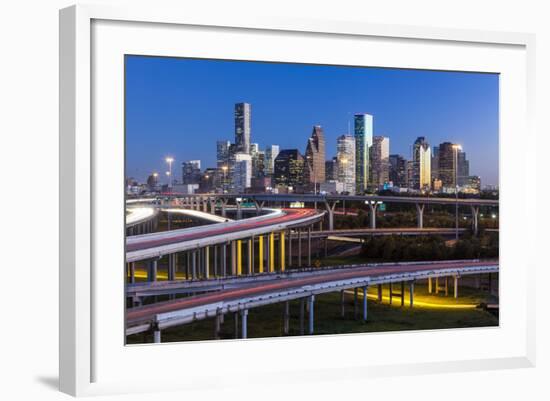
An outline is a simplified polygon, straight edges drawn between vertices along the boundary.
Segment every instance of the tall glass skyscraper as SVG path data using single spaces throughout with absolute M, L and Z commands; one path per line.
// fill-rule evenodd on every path
M 389 181 L 389 162 L 390 140 L 388 137 L 378 136 L 373 137 L 373 143 L 370 154 L 371 158 L 371 185 L 377 187 L 377 190 Z
M 251 125 L 251 105 L 248 103 L 236 103 L 235 106 L 234 119 L 235 117 L 235 137 L 236 153 L 250 154 Z
M 351 196 L 355 194 L 355 186 L 356 182 L 355 177 L 355 159 L 356 153 L 355 138 L 350 135 L 342 135 L 337 138 L 337 181 L 344 183 L 344 192 L 348 192 Z
M 373 140 L 373 116 L 368 114 L 355 114 L 354 119 L 354 130 L 356 155 L 355 159 L 356 191 L 359 194 L 363 193 L 368 189 L 370 171 L 369 170 L 369 166 L 370 162 L 369 157 L 369 153 Z
M 412 185 L 413 189 L 422 190 L 431 189 L 431 147 L 424 137 L 418 137 L 413 145 L 413 164 Z

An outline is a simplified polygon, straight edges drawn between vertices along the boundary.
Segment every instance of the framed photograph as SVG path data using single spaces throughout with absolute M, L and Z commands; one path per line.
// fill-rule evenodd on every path
M 535 142 L 531 126 L 534 39 L 532 35 L 307 20 L 153 12 L 149 10 L 74 5 L 60 12 L 60 211 L 60 390 L 74 395 L 163 390 L 199 389 L 209 379 L 221 386 L 234 386 L 233 371 L 259 382 L 281 378 L 310 381 L 343 378 L 352 368 L 359 380 L 388 372 L 394 374 L 527 367 L 534 363 L 533 285 L 527 278 L 533 264 L 530 240 L 523 232 L 535 221 L 536 210 L 526 195 L 534 179 L 528 172 L 535 166 L 527 145 Z

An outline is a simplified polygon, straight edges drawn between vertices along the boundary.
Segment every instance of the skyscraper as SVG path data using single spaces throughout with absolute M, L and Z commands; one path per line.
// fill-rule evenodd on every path
M 186 185 L 191 184 L 199 184 L 201 177 L 201 165 L 200 160 L 192 160 L 188 161 L 182 162 L 182 184 Z
M 348 192 L 350 194 L 355 194 L 356 177 L 355 176 L 355 159 L 356 153 L 355 138 L 350 135 L 342 135 L 337 138 L 337 180 L 344 184 L 344 192 Z
M 312 134 L 307 143 L 305 155 L 304 178 L 304 184 L 306 185 L 315 191 L 320 184 L 325 182 L 325 145 L 324 134 L 321 126 L 315 125 Z
M 454 145 L 449 142 L 444 142 L 439 145 L 439 177 L 442 182 L 443 187 L 451 188 L 455 188 L 456 185 L 455 180 L 455 153 Z
M 276 158 L 279 153 L 279 146 L 277 145 L 271 145 L 266 148 L 265 153 L 265 162 L 264 167 L 265 175 L 268 176 L 272 176 L 274 171 L 274 162 Z
M 468 184 L 468 180 L 470 175 L 469 172 L 469 162 L 466 157 L 466 153 L 462 151 L 458 151 L 457 158 L 457 170 L 458 186 L 464 186 Z
M 275 160 L 274 167 L 274 181 L 276 185 L 281 185 L 291 187 L 295 190 L 303 186 L 304 164 L 304 159 L 298 149 L 285 149 L 280 151 Z
M 394 186 L 403 188 L 407 186 L 407 168 L 406 166 L 407 162 L 402 156 L 397 154 L 389 155 L 389 162 L 390 166 L 389 179 L 393 184 Z
M 429 144 L 424 137 L 418 137 L 413 145 L 413 155 L 412 159 L 413 163 L 412 182 L 412 188 L 419 190 L 431 189 L 431 149 Z
M 330 181 L 336 181 L 338 180 L 337 171 L 337 159 L 338 158 L 334 157 L 330 160 L 326 160 L 325 163 L 325 179 L 327 182 Z
M 368 114 L 355 114 L 354 119 L 355 151 L 356 149 L 355 166 L 356 192 L 359 193 L 363 193 L 368 189 L 370 171 L 369 170 L 369 152 L 372 145 L 373 137 L 373 116 Z
M 437 179 L 439 179 L 439 147 L 434 145 L 432 153 L 431 170 L 431 174 L 432 182 Z
M 389 181 L 389 153 L 390 141 L 388 137 L 378 136 L 374 136 L 370 154 L 371 156 L 371 182 L 373 187 L 380 188 Z
M 235 106 L 234 116 L 235 118 L 235 138 L 236 152 L 239 153 L 250 154 L 251 124 L 251 105 L 248 103 L 236 103 Z
M 232 192 L 237 193 L 242 193 L 251 186 L 252 172 L 252 159 L 249 154 L 241 153 L 236 153 L 235 156 L 234 166 L 232 172 L 231 184 L 231 188 Z

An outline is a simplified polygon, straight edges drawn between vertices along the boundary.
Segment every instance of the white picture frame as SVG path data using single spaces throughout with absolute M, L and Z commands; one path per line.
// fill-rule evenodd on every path
M 107 102 L 96 103 L 105 91 L 92 85 L 93 74 L 102 74 L 99 80 L 111 75 L 101 68 L 110 66 L 107 56 L 131 49 L 152 54 L 170 55 L 177 50 L 167 39 L 163 49 L 154 49 L 160 37 L 171 38 L 181 28 L 192 27 L 198 35 L 215 30 L 223 35 L 261 35 L 276 44 L 282 34 L 294 39 L 330 42 L 334 39 L 359 41 L 363 40 L 384 41 L 384 47 L 403 40 L 409 44 L 437 46 L 440 51 L 441 62 L 428 61 L 424 64 L 402 60 L 407 54 L 397 54 L 377 66 L 446 69 L 446 54 L 478 49 L 480 61 L 470 60 L 472 70 L 499 72 L 506 71 L 509 87 L 519 91 L 518 100 L 506 89 L 501 94 L 501 112 L 509 112 L 511 106 L 518 107 L 516 116 L 501 116 L 501 244 L 517 241 L 519 250 L 505 250 L 501 255 L 502 265 L 521 265 L 521 271 L 502 268 L 501 294 L 507 313 L 500 328 L 438 333 L 376 334 L 340 337 L 274 340 L 256 340 L 202 343 L 184 346 L 190 358 L 208 350 L 242 360 L 234 362 L 244 369 L 259 355 L 270 355 L 272 366 L 255 367 L 250 373 L 259 380 L 268 373 L 273 377 L 297 373 L 301 380 L 326 380 L 328 376 L 335 379 L 347 376 L 353 366 L 356 379 L 390 373 L 398 375 L 411 370 L 424 373 L 533 366 L 535 351 L 534 310 L 527 307 L 534 298 L 534 284 L 525 278 L 535 267 L 531 245 L 516 229 L 524 224 L 534 224 L 537 207 L 528 207 L 526 195 L 513 195 L 509 189 L 517 179 L 523 179 L 519 186 L 533 185 L 534 178 L 523 174 L 535 165 L 534 155 L 527 155 L 527 150 L 516 149 L 518 160 L 517 172 L 505 167 L 502 162 L 512 152 L 510 135 L 514 128 L 522 130 L 522 142 L 535 143 L 532 121 L 534 94 L 534 36 L 529 34 L 370 24 L 366 22 L 310 20 L 242 15 L 187 14 L 182 10 L 166 10 L 151 8 L 118 8 L 78 5 L 60 11 L 60 390 L 69 394 L 84 395 L 174 389 L 200 389 L 208 376 L 219 376 L 218 386 L 236 385 L 222 378 L 221 369 L 207 373 L 199 368 L 187 372 L 187 379 L 176 382 L 169 375 L 162 380 L 153 375 L 133 381 L 122 374 L 121 363 L 139 358 L 155 363 L 164 358 L 170 367 L 169 355 L 181 348 L 181 344 L 135 347 L 118 354 L 106 352 L 110 341 L 123 347 L 123 334 L 113 322 L 122 316 L 106 318 L 101 305 L 96 305 L 98 288 L 108 296 L 120 289 L 120 282 L 107 282 L 106 275 L 93 269 L 110 252 L 103 252 L 96 236 L 105 226 L 105 216 L 124 210 L 118 194 L 112 204 L 101 198 L 101 185 L 119 185 L 122 196 L 122 182 L 117 174 L 107 183 L 102 178 L 100 159 L 121 161 L 120 145 L 97 141 L 92 127 L 101 127 L 102 106 L 120 111 L 120 87 L 116 86 L 117 95 Z M 428 335 L 456 343 L 483 337 L 485 341 L 494 336 L 494 348 L 484 353 L 479 350 L 459 359 L 460 350 L 429 359 L 421 359 L 414 350 L 397 362 L 382 363 L 372 352 L 371 362 L 360 358 L 350 364 L 334 357 L 333 348 L 372 339 L 382 341 L 384 337 L 422 343 Z M 286 348 L 296 353 L 298 344 L 304 355 L 322 346 L 332 364 L 314 358 L 307 363 L 297 362 L 290 371 L 276 357 Z M 483 53 L 490 48 L 502 53 L 501 69 L 483 67 Z M 114 247 L 123 247 L 121 227 L 114 224 L 112 242 Z M 505 304 L 513 282 L 517 293 L 517 302 Z M 132 43 L 144 28 L 149 31 L 138 46 Z M 121 296 L 111 300 L 120 310 L 123 302 Z M 518 205 L 525 206 L 515 214 L 513 210 Z M 288 59 L 295 57 L 289 47 Z M 112 46 L 106 50 L 106 37 Z M 503 65 L 507 60 L 517 67 Z M 251 47 L 250 54 L 261 49 Z

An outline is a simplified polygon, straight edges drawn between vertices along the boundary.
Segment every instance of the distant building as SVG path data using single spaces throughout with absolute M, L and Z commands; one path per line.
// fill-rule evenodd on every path
M 389 176 L 389 180 L 397 187 L 407 187 L 407 182 L 406 165 L 407 161 L 402 156 L 397 154 L 389 155 L 389 163 L 390 167 Z
M 332 180 L 321 184 L 320 187 L 319 192 L 323 194 L 339 194 L 343 192 L 344 192 L 344 183 Z
M 439 145 L 439 179 L 441 179 L 443 187 L 448 188 L 455 188 L 458 183 L 455 180 L 457 172 L 457 163 L 455 159 L 458 155 L 459 152 L 456 145 L 452 143 L 448 142 L 444 142 Z M 456 156 L 454 152 L 458 152 Z
M 250 151 L 252 162 L 252 178 L 260 178 L 265 176 L 265 152 L 259 150 L 259 147 L 257 143 L 253 143 L 255 144 L 251 144 Z
M 213 192 L 215 188 L 215 185 L 214 185 L 216 177 L 217 169 L 215 168 L 207 168 L 201 175 L 201 177 L 199 185 L 199 190 L 202 194 L 203 193 Z
M 469 176 L 465 179 L 465 183 L 462 187 L 462 191 L 467 193 L 471 193 L 478 194 L 481 190 L 481 180 L 479 176 Z
M 265 151 L 265 156 L 264 171 L 266 176 L 272 176 L 274 172 L 274 162 L 276 158 L 279 153 L 279 146 L 277 145 L 272 145 L 268 147 L 267 147 Z
M 279 186 L 291 187 L 294 191 L 303 186 L 304 166 L 304 159 L 298 149 L 285 149 L 280 151 L 275 160 L 274 167 L 274 183 Z
M 252 172 L 252 160 L 250 154 L 240 153 L 236 153 L 235 156 L 234 166 L 232 171 L 231 188 L 232 192 L 237 193 L 244 193 L 246 189 L 251 186 Z
M 235 120 L 235 137 L 236 153 L 250 154 L 251 127 L 251 105 L 248 103 L 236 103 L 235 106 L 234 116 Z
M 413 145 L 413 154 L 412 160 L 413 164 L 412 181 L 412 188 L 418 190 L 425 190 L 431 188 L 431 149 L 429 144 L 424 137 L 418 137 Z
M 186 185 L 189 184 L 199 184 L 201 177 L 201 165 L 200 160 L 192 160 L 188 161 L 182 162 L 182 184 Z
M 149 190 L 152 191 L 156 191 L 159 189 L 158 174 L 159 173 L 154 173 L 150 175 L 149 175 L 147 179 L 147 185 Z
M 355 114 L 354 119 L 355 151 L 356 149 L 355 164 L 355 173 L 356 187 L 355 189 L 357 193 L 364 193 L 368 188 L 370 172 L 369 169 L 370 164 L 369 155 L 373 140 L 373 116 L 368 114 Z
M 310 138 L 308 138 L 305 155 L 304 178 L 304 184 L 310 189 L 317 191 L 319 184 L 325 181 L 325 143 L 324 134 L 321 126 L 317 125 L 313 127 L 313 131 Z
M 389 171 L 390 167 L 389 162 L 389 156 L 390 140 L 388 137 L 376 136 L 373 139 L 373 143 L 370 150 L 371 174 L 371 184 L 374 189 L 379 189 L 389 182 Z
M 250 189 L 252 193 L 256 193 L 271 192 L 272 186 L 272 182 L 271 177 L 268 177 L 264 176 L 264 177 L 257 178 L 259 177 L 253 177 L 251 181 L 251 187 Z
M 194 194 L 198 192 L 199 188 L 199 184 L 173 184 L 172 188 L 172 192 L 178 194 Z M 163 189 L 167 191 L 167 188 Z
M 336 158 L 337 162 L 337 181 L 341 182 L 344 186 L 343 191 L 353 195 L 355 194 L 356 182 L 355 155 L 356 157 L 355 138 L 350 135 L 342 135 L 337 138 L 337 154 Z
M 439 179 L 439 148 L 438 146 L 434 146 L 432 150 L 431 167 L 431 173 L 432 183 L 435 179 Z
M 458 186 L 464 186 L 468 184 L 468 178 L 470 177 L 469 168 L 469 162 L 466 157 L 466 153 L 459 150 L 457 154 L 457 172 Z
M 330 160 L 326 160 L 325 163 L 325 179 L 328 183 L 330 181 L 335 181 L 338 179 L 337 170 L 337 157 L 334 157 Z

